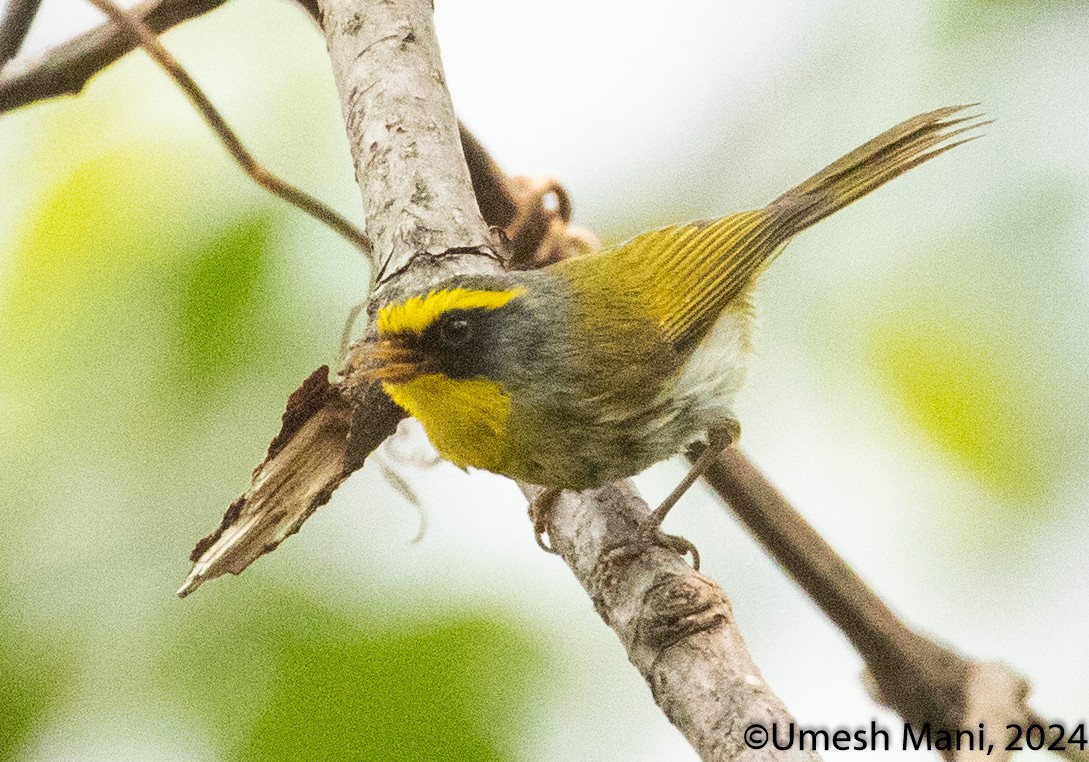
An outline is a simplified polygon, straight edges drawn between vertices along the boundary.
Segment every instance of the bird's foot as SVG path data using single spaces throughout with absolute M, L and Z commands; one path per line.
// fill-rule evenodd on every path
M 548 533 L 553 511 L 563 490 L 546 487 L 529 503 L 528 510 L 529 516 L 534 528 L 534 537 L 539 547 L 549 553 L 558 552 L 544 540 L 544 535 Z
M 605 551 L 604 558 L 609 563 L 627 560 L 637 557 L 653 546 L 660 546 L 668 548 L 682 557 L 692 555 L 692 568 L 698 571 L 700 564 L 699 551 L 693 543 L 684 537 L 663 532 L 652 515 L 641 522 L 626 541 Z

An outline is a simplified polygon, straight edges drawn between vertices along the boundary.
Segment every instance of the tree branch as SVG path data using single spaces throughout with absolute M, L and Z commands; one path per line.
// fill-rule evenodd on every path
M 0 113 L 37 101 L 61 95 L 78 93 L 91 77 L 136 47 L 139 39 L 110 23 L 105 23 L 72 39 L 36 55 L 13 60 L 0 71 Z M 225 0 L 146 0 L 130 10 L 157 34 L 182 22 L 207 12 L 221 5 Z
M 360 3 L 352 9 L 321 3 L 319 15 L 326 37 L 368 223 L 374 238 L 378 293 L 399 283 L 409 288 L 421 285 L 408 271 L 420 267 L 428 279 L 441 280 L 454 267 L 494 269 L 498 264 L 498 255 L 478 207 L 463 156 L 457 123 L 446 89 L 436 42 L 421 29 L 422 20 L 413 16 L 390 18 L 393 9 L 381 4 Z M 381 36 L 368 37 L 368 31 L 381 28 Z M 456 250 L 464 256 L 448 258 L 447 253 Z M 356 42 L 363 37 L 369 41 L 361 49 Z M 372 298 L 372 313 L 378 300 Z M 456 161 L 441 161 L 454 156 Z
M 981 722 L 994 734 L 1005 731 L 1006 724 L 1028 725 L 1039 718 L 1025 703 L 1029 684 L 1002 664 L 974 661 L 908 628 L 741 452 L 732 448 L 723 453 L 705 474 L 705 479 L 772 556 L 782 566 L 850 640 L 862 657 L 876 688 L 875 699 L 889 706 L 911 724 L 954 730 L 973 729 Z M 1013 755 L 997 742 L 991 759 L 1004 760 Z M 1063 755 L 1070 759 L 1089 761 L 1089 756 L 1070 747 Z M 948 757 L 957 760 L 968 757 L 967 751 Z M 696 447 L 690 457 L 696 458 L 703 449 Z
M 549 541 L 586 590 L 603 620 L 616 632 L 634 666 L 646 680 L 658 705 L 682 732 L 704 760 L 817 760 L 817 753 L 794 748 L 782 752 L 771 747 L 752 749 L 746 742 L 745 730 L 756 723 L 769 731 L 775 725 L 784 730 L 793 720 L 783 704 L 767 685 L 748 652 L 733 615 L 732 606 L 717 583 L 688 566 L 674 551 L 655 546 L 635 557 L 611 563 L 609 550 L 627 543 L 649 512 L 648 505 L 635 495 L 629 483 L 620 483 L 584 493 L 563 492 L 552 512 L 548 530 Z M 530 500 L 538 494 L 541 488 L 522 486 Z
M 175 82 L 220 139 L 236 162 L 258 185 L 324 223 L 366 254 L 371 254 L 371 244 L 366 235 L 347 219 L 314 197 L 270 172 L 257 162 L 238 136 L 188 73 L 162 45 L 152 31 L 132 13 L 123 9 L 111 0 L 88 0 L 111 19 L 122 30 L 135 37 L 148 54 Z
M 8 0 L 4 13 L 0 18 L 0 71 L 17 54 L 21 47 L 39 9 L 41 0 Z

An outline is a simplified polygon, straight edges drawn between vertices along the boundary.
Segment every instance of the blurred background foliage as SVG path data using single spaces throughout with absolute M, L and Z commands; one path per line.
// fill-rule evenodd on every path
M 275 430 L 286 397 L 315 366 L 332 361 L 343 320 L 367 283 L 363 263 L 337 236 L 266 196 L 244 179 L 164 77 L 138 53 L 94 80 L 83 95 L 0 116 L 0 456 L 4 531 L 0 533 L 0 758 L 24 760 L 409 759 L 692 759 L 564 567 L 536 550 L 516 492 L 504 480 L 442 466 L 403 474 L 419 492 L 431 525 L 421 544 L 409 545 L 418 517 L 371 467 L 352 478 L 294 540 L 239 578 L 216 581 L 183 603 L 173 598 L 190 548 L 240 491 Z M 947 103 L 980 100 L 997 122 L 986 137 L 893 184 L 796 241 L 762 285 L 759 353 L 741 409 L 747 450 L 893 605 L 913 622 L 976 656 L 1006 660 L 1033 678 L 1039 708 L 1071 723 L 1089 706 L 1089 652 L 1073 612 L 1086 603 L 1089 374 L 1088 41 L 1085 3 L 973 0 L 674 3 L 665 19 L 659 4 L 436 4 L 449 81 L 461 115 L 510 171 L 557 174 L 572 190 L 578 220 L 611 241 L 665 223 L 757 205 L 899 119 Z M 270 167 L 358 219 L 359 202 L 321 37 L 292 5 L 239 0 L 165 39 Z M 725 585 L 763 673 L 806 723 L 840 725 L 883 718 L 856 681 L 858 659 L 839 635 L 706 494 L 688 499 L 670 522 L 702 547 L 706 570 Z M 47 0 L 30 45 L 53 44 L 95 19 L 78 3 Z M 670 489 L 682 466 L 664 463 L 637 480 L 652 503 Z

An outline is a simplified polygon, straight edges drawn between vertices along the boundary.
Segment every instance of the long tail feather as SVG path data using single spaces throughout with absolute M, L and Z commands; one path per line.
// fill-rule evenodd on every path
M 991 123 L 979 114 L 951 118 L 977 103 L 961 106 L 946 107 L 913 117 L 875 137 L 785 193 L 769 204 L 769 208 L 783 213 L 783 239 L 788 238 L 850 204 L 896 177 L 953 148 L 981 136 L 957 137 Z

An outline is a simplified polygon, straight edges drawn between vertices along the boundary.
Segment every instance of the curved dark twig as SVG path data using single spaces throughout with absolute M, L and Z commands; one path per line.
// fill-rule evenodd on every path
M 229 152 L 239 165 L 256 183 L 330 227 L 352 243 L 368 256 L 372 251 L 370 240 L 356 226 L 334 210 L 305 192 L 268 171 L 251 154 L 234 131 L 188 73 L 162 45 L 153 31 L 132 13 L 123 9 L 111 0 L 88 0 L 114 21 L 118 26 L 137 38 L 149 55 L 177 84 L 220 138 Z

